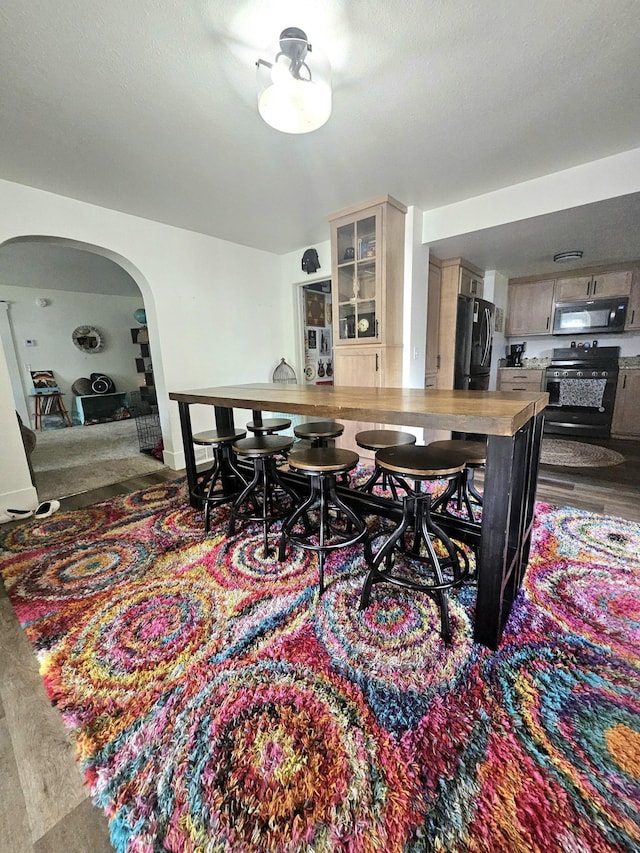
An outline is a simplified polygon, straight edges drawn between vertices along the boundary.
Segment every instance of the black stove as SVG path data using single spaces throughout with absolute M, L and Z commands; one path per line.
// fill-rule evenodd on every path
M 546 368 L 546 388 L 550 397 L 545 414 L 545 432 L 555 434 L 581 435 L 589 437 L 609 437 L 613 412 L 619 368 L 618 364 L 620 347 L 597 347 L 587 348 L 554 348 L 551 364 Z
M 551 364 L 547 369 L 547 376 L 574 378 L 590 377 L 597 378 L 607 378 L 613 371 L 617 376 L 620 347 L 597 347 L 586 349 L 574 347 L 570 348 L 554 348 Z

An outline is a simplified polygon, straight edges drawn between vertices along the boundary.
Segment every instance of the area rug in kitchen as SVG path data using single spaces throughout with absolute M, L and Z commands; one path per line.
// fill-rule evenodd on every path
M 611 449 L 583 442 L 558 439 L 543 438 L 540 463 L 544 464 L 573 467 L 606 467 L 621 464 L 625 458 L 619 453 Z
M 282 564 L 262 554 L 260 532 L 252 527 L 229 539 L 225 535 L 226 510 L 219 510 L 211 536 L 203 536 L 201 516 L 188 505 L 184 481 L 177 481 L 3 531 L 0 568 L 14 608 L 36 652 L 47 691 L 73 735 L 95 804 L 107 811 L 113 845 L 120 853 L 246 851 L 281 853 L 468 851 L 523 853 L 634 851 L 640 848 L 640 525 L 570 509 L 538 504 L 530 567 L 497 652 L 471 642 L 475 589 L 467 585 L 451 597 L 453 644 L 447 648 L 439 638 L 437 613 L 431 599 L 395 588 L 375 587 L 371 605 L 362 613 L 357 606 L 365 566 L 357 548 L 328 560 L 326 594 L 318 601 L 316 558 L 294 551 Z

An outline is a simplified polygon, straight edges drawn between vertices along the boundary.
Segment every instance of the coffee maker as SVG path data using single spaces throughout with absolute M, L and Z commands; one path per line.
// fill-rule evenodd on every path
M 513 344 L 508 347 L 506 358 L 506 367 L 513 367 L 517 368 L 522 367 L 522 362 L 523 354 L 526 348 L 526 343 L 519 344 Z

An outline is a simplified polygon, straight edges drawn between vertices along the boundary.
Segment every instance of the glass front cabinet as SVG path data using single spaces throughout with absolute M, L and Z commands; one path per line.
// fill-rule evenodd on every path
M 396 387 L 402 385 L 402 346 L 405 206 L 388 195 L 330 216 L 332 263 L 332 305 L 334 349 L 334 384 L 343 386 Z M 381 425 L 347 421 L 342 438 L 337 440 L 338 447 L 355 447 L 355 435 L 359 430 L 381 428 Z M 361 456 L 373 455 L 363 449 L 358 449 Z
M 383 344 L 400 344 L 402 317 L 402 282 L 405 206 L 388 196 L 365 205 L 330 216 L 332 252 L 334 345 Z

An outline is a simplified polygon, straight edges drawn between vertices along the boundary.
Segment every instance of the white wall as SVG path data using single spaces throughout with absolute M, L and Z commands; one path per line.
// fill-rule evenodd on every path
M 142 290 L 147 314 L 165 448 L 165 462 L 175 469 L 184 467 L 177 404 L 168 401 L 168 391 L 256 380 L 268 380 L 279 359 L 284 342 L 291 342 L 291 289 L 282 285 L 281 258 L 272 254 L 110 210 L 5 181 L 0 181 L 0 247 L 7 240 L 26 235 L 56 236 L 87 244 L 122 265 Z M 9 384 L 0 388 L 0 407 L 8 426 L 16 416 Z M 192 419 L 196 430 L 212 426 L 212 407 L 194 406 Z M 0 448 L 0 480 L 4 482 L 17 475 L 4 447 Z M 0 354 L 1 371 L 7 371 L 4 349 Z M 14 436 L 20 441 L 17 421 Z
M 424 388 L 426 345 L 427 292 L 428 283 L 429 250 L 421 244 L 422 212 L 414 206 L 409 206 L 406 217 L 405 226 L 403 317 L 403 340 L 402 387 Z
M 2 440 L 0 447 L 0 516 L 7 508 L 22 509 L 30 509 L 36 507 L 38 502 L 35 488 L 32 485 L 17 418 L 13 404 L 13 395 L 6 361 L 0 343 L 0 433 Z
M 479 196 L 426 211 L 423 217 L 422 241 L 428 244 L 443 239 L 570 208 L 640 191 L 640 148 L 541 177 Z
M 71 386 L 76 379 L 95 373 L 104 373 L 113 380 L 118 391 L 131 391 L 139 388 L 140 378 L 136 371 L 135 358 L 140 355 L 140 348 L 132 343 L 130 329 L 138 326 L 133 316 L 134 311 L 142 306 L 142 297 L 129 297 L 20 287 L 0 283 L 0 299 L 9 303 L 9 315 L 23 392 L 29 404 L 29 393 L 32 388 L 30 370 L 52 369 L 59 386 L 66 397 L 66 407 L 71 412 L 73 397 Z M 91 325 L 100 330 L 106 346 L 97 353 L 84 353 L 72 343 L 72 332 L 79 325 Z M 45 298 L 49 304 L 43 308 L 36 305 L 36 298 Z M 36 346 L 26 346 L 26 340 L 36 341 Z M 28 406 L 31 416 L 33 406 Z

